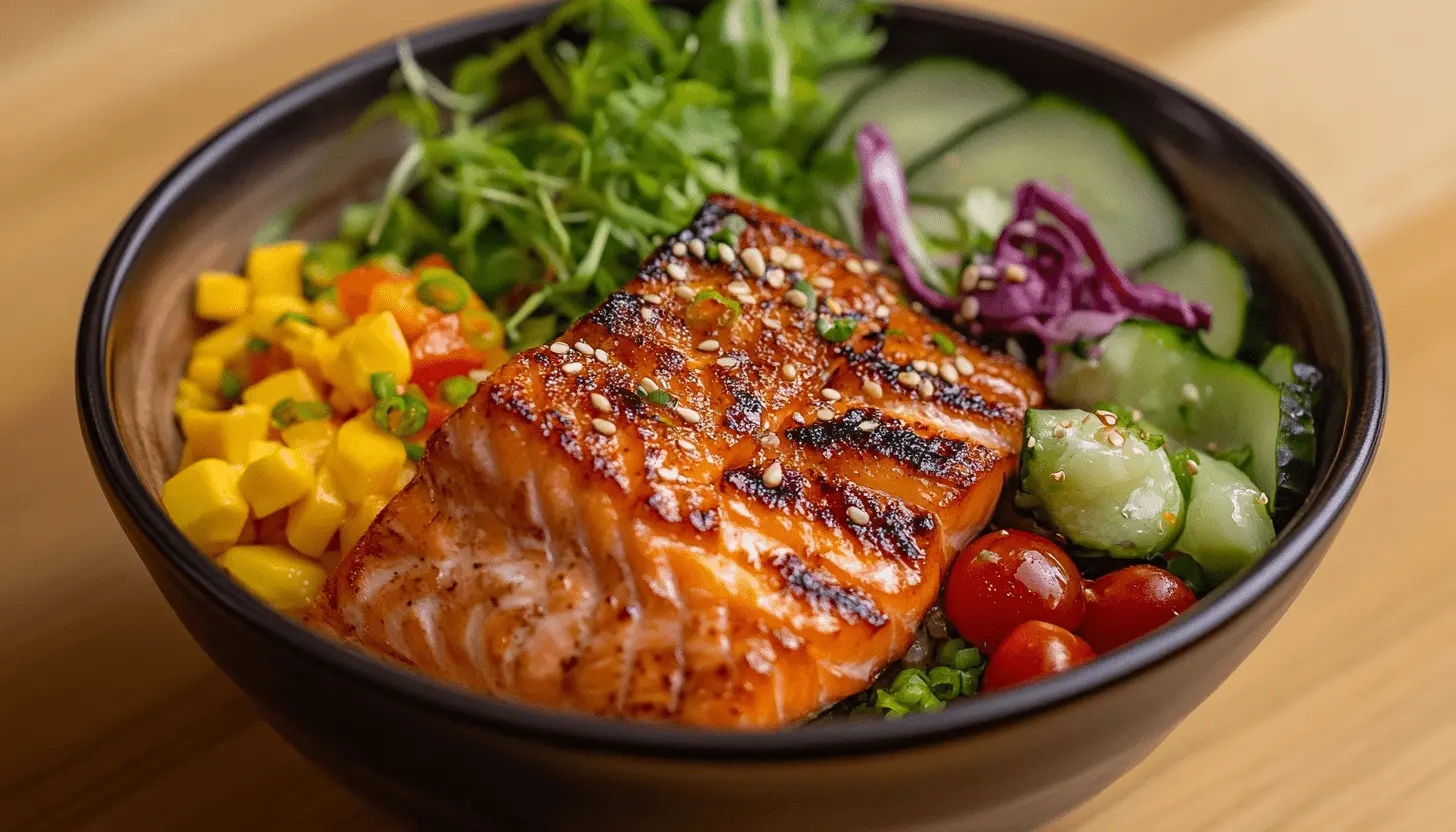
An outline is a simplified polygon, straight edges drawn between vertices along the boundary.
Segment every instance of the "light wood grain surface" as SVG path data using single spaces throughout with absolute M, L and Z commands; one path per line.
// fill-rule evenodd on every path
M 388 829 L 382 818 L 323 776 L 266 727 L 240 692 L 198 651 L 149 581 L 94 485 L 73 414 L 71 350 L 82 295 L 102 248 L 133 202 L 192 143 L 251 102 L 295 77 L 395 33 L 480 9 L 467 0 L 191 0 L 11 0 L 0 8 L 0 379 L 0 524 L 0 829 Z M 1456 655 L 1448 628 L 1456 626 L 1450 524 L 1456 523 L 1456 491 L 1448 487 L 1443 435 L 1422 435 L 1456 405 L 1453 381 L 1456 214 L 1456 5 L 1427 0 L 991 0 L 980 5 L 1077 35 L 1160 71 L 1216 103 L 1272 143 L 1322 192 L 1354 237 L 1374 278 L 1390 335 L 1394 373 L 1390 416 L 1380 459 L 1345 530 L 1303 595 L 1264 645 L 1140 767 L 1056 828 L 1063 830 L 1446 830 L 1456 825 Z

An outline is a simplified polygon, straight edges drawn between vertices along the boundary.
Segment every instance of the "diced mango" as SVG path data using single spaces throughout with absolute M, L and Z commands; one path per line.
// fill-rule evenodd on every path
M 266 440 L 255 440 L 248 443 L 248 454 L 247 463 L 250 464 L 283 448 L 283 444 L 278 441 Z
M 336 301 L 330 298 L 319 297 L 312 302 L 310 316 L 324 329 L 330 333 L 339 333 L 351 324 L 351 319 L 339 307 Z
M 251 336 L 272 342 L 280 338 L 284 316 L 290 313 L 307 316 L 311 306 L 302 297 L 287 295 L 272 295 L 257 298 L 246 318 Z
M 219 459 L 201 459 L 182 469 L 163 485 L 162 501 L 167 514 L 189 540 L 207 554 L 217 554 L 237 541 L 248 518 L 248 506 L 239 487 L 239 475 L 235 467 Z
M 177 396 L 174 401 L 174 414 L 180 418 L 188 411 L 215 411 L 222 406 L 220 400 L 209 390 L 205 389 L 195 381 L 186 378 L 179 380 Z
M 297 449 L 281 448 L 248 464 L 239 481 L 239 487 L 256 517 L 265 517 L 300 500 L 313 488 L 315 477 L 313 468 L 308 459 Z
M 438 310 L 423 303 L 416 297 L 418 281 L 412 280 L 387 280 L 376 285 L 371 292 L 369 307 L 370 312 L 389 312 L 394 318 L 405 338 L 410 341 L 417 337 L 429 323 L 439 318 L 441 314 Z
M 266 439 L 269 425 L 269 411 L 261 406 L 240 405 L 224 411 L 189 410 L 179 415 L 184 436 L 198 457 L 216 457 L 231 463 L 247 463 L 249 446 L 252 441 Z
M 378 429 L 365 418 L 354 418 L 341 426 L 326 462 L 350 503 L 358 503 L 368 496 L 389 494 L 406 460 L 406 453 L 402 442 L 397 438 Z
M 381 495 L 371 495 L 349 509 L 339 531 L 340 535 L 341 550 L 347 554 L 365 533 L 374 520 L 387 504 L 387 498 Z
M 392 372 L 399 383 L 405 383 L 411 377 L 412 367 L 409 347 L 393 315 L 386 311 L 362 317 L 351 330 L 355 334 L 340 346 L 348 371 L 349 386 L 354 390 L 367 392 L 370 388 L 370 377 L 375 373 Z
M 302 262 L 307 252 L 307 244 L 300 241 L 290 241 L 254 248 L 249 254 L 246 265 L 246 275 L 252 283 L 256 298 L 281 295 L 302 298 Z
M 248 320 L 244 318 L 225 325 L 198 339 L 193 345 L 193 356 L 211 356 L 220 358 L 225 364 L 244 355 L 250 334 Z
M 293 330 L 296 325 L 298 331 L 287 331 L 281 342 L 283 347 L 289 354 L 294 364 L 308 373 L 310 377 L 322 384 L 326 379 L 323 369 L 326 364 L 335 360 L 339 349 L 335 341 L 322 328 L 299 325 L 291 323 L 284 329 Z
M 241 277 L 225 273 L 208 271 L 201 274 L 196 282 L 194 310 L 197 317 L 206 320 L 221 322 L 233 321 L 247 313 L 252 289 L 248 281 Z
M 319 472 L 312 490 L 289 509 L 286 527 L 286 534 L 289 544 L 303 554 L 315 558 L 319 557 L 325 550 L 345 517 L 346 507 L 341 493 L 330 470 L 325 468 Z
M 338 429 L 328 420 L 303 420 L 284 428 L 281 433 L 284 444 L 291 448 L 299 449 L 314 448 L 326 448 L 335 438 Z
M 273 607 L 286 611 L 303 609 L 310 604 L 325 579 L 325 572 L 318 564 L 299 555 L 285 547 L 261 545 L 239 545 L 227 549 L 219 559 L 219 563 L 231 576 L 252 593 Z
M 295 367 L 275 373 L 245 388 L 242 393 L 243 404 L 263 406 L 270 411 L 280 401 L 290 398 L 302 402 L 315 402 L 321 400 L 317 388 L 304 370 Z
M 212 392 L 218 391 L 225 362 L 217 356 L 194 356 L 188 363 L 186 375 L 188 379 L 194 382 L 206 390 Z

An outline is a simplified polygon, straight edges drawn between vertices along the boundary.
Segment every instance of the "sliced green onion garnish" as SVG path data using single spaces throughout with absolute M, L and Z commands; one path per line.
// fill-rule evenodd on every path
M 305 294 L 312 299 L 316 298 L 325 290 L 332 287 L 339 276 L 353 267 L 356 261 L 356 252 L 352 245 L 341 240 L 334 240 L 311 245 L 305 257 L 302 266 Z
M 690 326 L 699 329 L 708 329 L 731 326 L 741 314 L 741 303 L 714 290 L 706 289 L 698 293 L 685 311 L 685 318 Z
M 468 301 L 471 290 L 464 278 L 447 269 L 439 268 L 427 268 L 422 271 L 416 292 L 420 301 L 445 313 L 452 313 L 464 308 Z
M 417 462 L 423 458 L 425 451 L 425 445 L 420 443 L 408 442 L 404 442 L 405 451 L 409 460 Z
M 833 343 L 840 343 L 849 339 L 853 334 L 856 328 L 856 323 L 855 319 L 848 317 L 835 318 L 827 315 L 820 315 L 816 320 L 816 330 L 822 338 Z
M 802 278 L 793 284 L 792 289 L 796 290 L 804 295 L 808 299 L 804 309 L 812 311 L 817 308 L 817 293 L 813 286 L 805 279 Z
M 968 671 L 982 666 L 984 660 L 978 648 L 968 647 L 956 651 L 950 664 L 954 668 L 961 671 Z
M 635 391 L 637 396 L 648 403 L 666 407 L 672 407 L 677 404 L 677 400 L 672 394 L 665 390 L 659 389 L 650 391 L 639 385 Z
M 290 311 L 284 313 L 277 318 L 275 322 L 275 326 L 280 326 L 289 321 L 295 321 L 310 326 L 317 326 L 316 322 L 310 317 L 297 312 Z
M 736 249 L 738 245 L 740 235 L 747 229 L 747 221 L 741 216 L 737 214 L 730 214 L 723 219 L 721 226 L 718 230 L 710 235 L 711 240 L 724 243 Z
M 300 421 L 319 420 L 329 419 L 332 415 L 332 409 L 326 402 L 298 401 L 292 398 L 286 398 L 279 401 L 274 407 L 271 413 L 272 424 L 275 428 L 282 430 Z
M 456 376 L 444 380 L 439 388 L 442 399 L 448 404 L 459 407 L 471 398 L 479 387 L 478 383 L 465 376 Z
M 950 667 L 932 667 L 927 674 L 930 687 L 935 696 L 942 700 L 948 700 L 960 697 L 962 690 L 962 672 Z
M 956 354 L 956 347 L 953 341 L 947 336 L 942 333 L 936 332 L 931 334 L 931 339 L 943 354 L 950 356 Z
M 377 372 L 370 375 L 370 386 L 371 392 L 376 400 L 382 400 L 398 394 L 398 386 L 395 374 L 391 372 Z
M 263 353 L 268 351 L 270 347 L 270 342 L 260 338 L 253 337 L 248 339 L 246 343 L 246 350 L 251 353 Z
M 883 710 L 887 718 L 897 718 L 902 717 L 910 712 L 910 708 L 887 690 L 879 688 L 876 692 L 875 707 Z
M 940 666 L 953 666 L 954 662 L 954 658 L 957 652 L 967 647 L 967 643 L 963 639 L 957 638 L 952 638 L 942 643 L 937 650 L 936 659 L 935 663 Z
M 229 368 L 224 368 L 219 379 L 219 391 L 226 402 L 234 402 L 240 399 L 243 385 L 239 376 Z
M 400 395 L 394 394 L 376 402 L 372 411 L 374 422 L 381 429 L 401 438 L 411 436 L 423 429 L 428 419 L 428 405 L 425 400 L 413 394 Z

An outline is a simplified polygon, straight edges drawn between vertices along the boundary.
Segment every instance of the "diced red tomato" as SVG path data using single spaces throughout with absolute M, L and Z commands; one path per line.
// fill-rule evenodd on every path
M 496 316 L 483 306 L 479 308 L 467 308 L 456 313 L 459 319 L 461 332 L 472 345 L 483 351 L 500 350 L 504 342 L 504 327 Z
M 371 298 L 375 288 L 380 284 L 400 278 L 383 268 L 372 265 L 361 265 L 339 276 L 336 285 L 338 293 L 338 307 L 352 319 L 356 319 L 370 311 Z
M 277 344 L 270 344 L 266 352 L 248 352 L 248 380 L 250 384 L 293 366 L 292 359 L 289 353 L 284 348 Z
M 422 258 L 416 262 L 413 271 L 416 276 L 425 269 L 430 268 L 439 268 L 448 269 L 454 272 L 454 268 L 451 263 L 443 254 L 433 253 Z
M 487 358 L 485 353 L 471 344 L 461 331 L 459 317 L 454 314 L 442 316 L 427 325 L 411 345 L 412 372 L 411 381 L 420 385 L 429 392 L 441 381 L 452 376 L 465 375 L 470 371 L 484 366 Z
M 439 310 L 420 301 L 416 293 L 418 281 L 412 277 L 383 282 L 376 285 L 372 292 L 369 304 L 369 312 L 391 312 L 406 339 L 410 340 L 419 336 L 431 322 L 438 320 L 444 315 Z

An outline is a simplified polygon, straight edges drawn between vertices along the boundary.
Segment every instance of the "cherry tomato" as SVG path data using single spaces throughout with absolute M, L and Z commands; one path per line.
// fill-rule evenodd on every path
M 1108 574 L 1090 583 L 1086 588 L 1086 615 L 1076 632 L 1100 653 L 1106 652 L 1143 636 L 1173 619 L 1196 602 L 1196 597 L 1190 589 L 1169 572 L 1150 565 L 1135 565 Z
M 356 319 L 370 311 L 370 303 L 375 287 L 383 283 L 400 278 L 387 270 L 376 265 L 361 265 L 339 276 L 336 282 L 338 297 L 337 306 L 352 319 Z
M 1060 547 L 1043 537 L 1023 531 L 1003 530 L 982 536 L 965 548 L 953 565 L 946 590 L 945 611 L 961 637 L 985 650 L 994 651 L 1003 638 L 1020 624 L 1029 621 L 1044 621 L 1072 631 L 1080 624 L 1085 610 L 1082 582 L 1075 565 Z
M 459 317 L 449 313 L 426 325 L 411 345 L 412 373 L 411 380 L 423 387 L 430 387 L 449 377 L 466 374 L 485 365 L 486 355 L 470 343 L 461 331 Z
M 1062 672 L 1095 658 L 1096 654 L 1085 641 L 1062 627 L 1039 621 L 1028 621 L 1016 627 L 1005 638 L 989 660 L 981 682 L 981 691 L 988 692 L 1023 684 L 1047 676 Z

